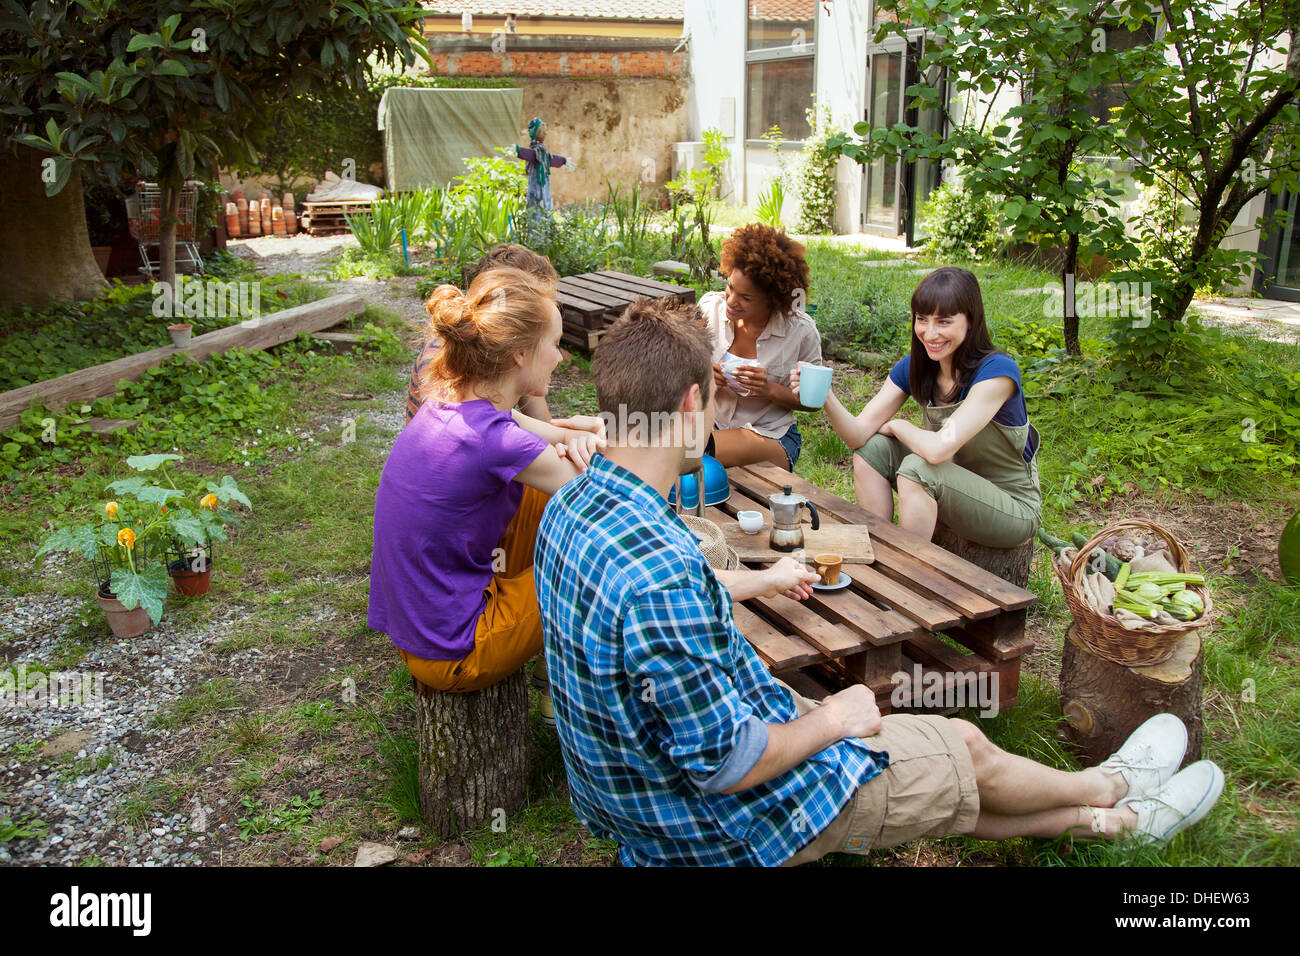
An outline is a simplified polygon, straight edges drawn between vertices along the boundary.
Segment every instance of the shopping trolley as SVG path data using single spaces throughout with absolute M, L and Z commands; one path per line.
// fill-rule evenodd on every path
M 160 252 L 159 239 L 162 214 L 162 189 L 155 183 L 137 182 L 135 193 L 126 198 L 129 232 L 137 242 L 144 265 L 140 269 L 141 273 L 153 278 L 158 269 Z M 198 191 L 201 184 L 196 181 L 186 181 L 181 189 L 175 247 L 175 264 L 178 272 L 203 272 L 203 264 L 196 245 L 195 215 Z

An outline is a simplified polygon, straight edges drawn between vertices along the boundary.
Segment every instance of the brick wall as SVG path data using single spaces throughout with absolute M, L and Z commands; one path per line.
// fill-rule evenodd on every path
M 687 56 L 685 52 L 627 50 L 619 52 L 597 51 L 507 51 L 503 53 L 484 51 L 443 52 L 431 51 L 437 74 L 488 77 L 505 76 L 580 78 L 609 77 L 658 78 L 681 78 L 687 74 Z

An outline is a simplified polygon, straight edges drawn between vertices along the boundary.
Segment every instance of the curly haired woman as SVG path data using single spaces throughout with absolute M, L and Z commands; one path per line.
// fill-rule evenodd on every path
M 714 338 L 714 374 L 716 389 L 716 425 L 706 451 L 727 467 L 766 461 L 792 471 L 799 456 L 802 440 L 794 419 L 794 410 L 805 410 L 789 387 L 790 374 L 800 361 L 817 364 L 821 358 L 820 334 L 803 308 L 810 282 L 804 247 L 781 231 L 755 223 L 738 229 L 722 246 L 721 264 L 728 283 L 725 292 L 709 292 L 698 303 Z

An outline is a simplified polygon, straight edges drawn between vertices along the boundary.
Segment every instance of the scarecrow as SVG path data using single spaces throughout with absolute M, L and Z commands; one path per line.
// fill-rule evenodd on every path
M 576 164 L 570 159 L 550 153 L 544 145 L 547 129 L 545 122 L 539 117 L 535 117 L 529 122 L 530 147 L 524 148 L 514 145 L 515 155 L 526 162 L 527 182 L 526 200 L 530 210 L 540 209 L 549 211 L 553 208 L 550 187 L 550 169 L 564 167 L 571 171 L 576 171 Z

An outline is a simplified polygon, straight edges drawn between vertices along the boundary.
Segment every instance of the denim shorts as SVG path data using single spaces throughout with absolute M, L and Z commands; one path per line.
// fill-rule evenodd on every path
M 796 424 L 792 423 L 786 433 L 777 440 L 785 452 L 789 463 L 789 470 L 793 472 L 794 467 L 801 453 L 802 438 Z M 710 455 L 715 455 L 715 444 L 711 435 L 703 453 Z

